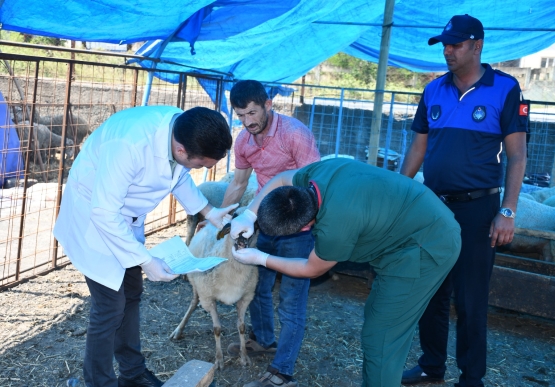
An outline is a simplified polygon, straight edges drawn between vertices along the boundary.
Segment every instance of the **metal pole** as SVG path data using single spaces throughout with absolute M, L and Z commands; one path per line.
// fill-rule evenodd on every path
M 216 80 L 216 94 L 215 107 L 214 109 L 219 112 L 221 112 L 221 106 L 223 101 L 225 89 L 224 88 L 224 82 L 223 78 L 221 78 Z
M 58 174 L 55 214 L 55 218 L 57 219 L 61 204 L 63 183 L 65 164 L 65 160 L 66 146 L 65 146 L 67 126 L 68 124 L 67 119 L 71 101 L 72 74 L 74 73 L 74 63 L 70 62 L 68 65 L 68 70 L 66 76 L 66 85 L 64 107 L 62 126 L 62 136 L 61 154 L 59 163 Z M 57 239 L 54 239 L 54 247 L 51 259 L 53 269 L 57 267 L 58 243 Z
M 385 88 L 391 30 L 393 23 L 393 16 L 395 0 L 386 0 L 384 12 L 384 16 L 380 49 L 376 86 L 370 136 L 369 147 L 368 163 L 372 165 L 376 165 L 379 142 L 384 92 Z
M 180 74 L 179 75 L 178 87 L 177 98 L 177 105 L 175 105 L 179 108 L 181 108 L 182 104 L 181 101 L 183 93 L 182 94 L 183 80 L 184 74 L 182 73 Z
M 484 27 L 484 30 L 491 31 L 501 31 L 544 32 L 554 32 L 555 28 L 531 28 L 513 27 L 515 28 L 507 27 Z M 323 21 L 313 21 L 313 24 L 341 25 L 358 26 L 378 27 L 382 25 L 377 23 L 357 22 L 345 22 Z M 416 28 L 437 29 L 441 30 L 445 27 L 442 25 L 428 25 L 406 24 L 396 24 L 392 27 L 401 28 Z
M 175 223 L 177 207 L 177 200 L 171 192 L 169 198 L 169 207 L 168 220 L 167 225 L 168 227 Z M 183 91 L 183 79 L 185 76 L 182 72 L 179 76 L 178 86 L 177 97 L 176 107 L 180 108 L 182 105 L 182 98 L 184 94 Z
M 186 101 L 187 93 L 187 79 L 188 77 L 185 73 L 183 76 L 183 79 L 182 96 L 180 109 L 185 110 Z
M 29 165 L 31 148 L 30 146 L 33 133 L 36 138 L 36 132 L 34 133 L 34 126 L 33 121 L 36 111 L 36 104 L 38 84 L 39 70 L 40 62 L 37 61 L 35 68 L 32 101 L 32 106 L 31 113 L 28 118 L 30 123 L 28 143 L 27 150 L 25 156 L 24 170 L 23 193 L 21 208 L 21 214 L 18 243 L 15 278 L 16 282 L 20 280 L 21 270 L 22 250 L 24 241 L 24 228 L 27 215 L 26 206 L 28 178 L 31 170 Z M 34 150 L 37 154 L 39 150 L 38 140 L 33 143 L 35 145 Z M 15 74 L 13 79 L 17 87 L 18 86 Z M 26 100 L 22 94 L 22 103 Z M 22 104 L 24 110 L 26 105 Z M 42 160 L 39 154 L 39 160 Z M 47 182 L 47 177 L 44 181 Z
M 342 88 L 341 90 L 340 99 L 339 114 L 338 119 L 338 123 L 336 139 L 335 156 L 337 159 L 340 145 L 341 133 L 342 116 L 344 93 L 344 89 Z
M 383 166 L 381 166 L 385 169 L 388 169 L 388 159 L 391 140 L 392 129 L 394 114 L 394 107 L 395 93 L 392 93 L 391 98 L 390 108 L 389 115 L 387 130 L 386 138 L 386 142 L 384 152 L 384 159 Z
M 315 106 L 317 98 L 318 97 L 314 97 L 312 103 L 310 116 L 309 121 L 309 127 L 310 131 L 312 131 L 314 118 L 315 110 Z
M 304 99 L 305 85 L 305 81 L 306 75 L 303 75 L 302 78 L 302 83 L 300 99 L 300 103 L 303 104 L 304 104 Z
M 167 45 L 171 40 L 182 28 L 187 22 L 189 19 L 184 20 L 174 31 L 161 42 L 156 51 L 152 56 L 155 60 L 159 62 L 162 54 L 164 50 Z M 157 63 L 153 61 L 151 64 L 151 68 L 148 74 L 147 85 L 145 92 L 143 95 L 142 106 L 147 106 L 148 101 L 150 94 L 155 68 L 156 70 Z
M 131 95 L 131 103 L 133 107 L 136 107 L 137 103 L 138 82 L 139 71 L 136 69 L 132 71 L 134 71 L 133 80 L 133 85 Z
M 147 57 L 125 53 L 115 53 L 107 51 L 101 51 L 77 49 L 58 46 L 45 45 L 33 44 L 18 42 L 0 40 L 0 45 L 4 45 L 11 46 L 35 49 L 66 52 L 85 54 L 106 56 L 119 57 L 126 59 L 128 58 L 158 62 L 160 62 L 160 58 L 155 58 Z
M 152 70 L 148 71 L 148 74 L 146 86 L 143 94 L 142 99 L 141 106 L 147 106 L 149 98 L 153 80 L 154 72 L 154 66 L 153 64 Z

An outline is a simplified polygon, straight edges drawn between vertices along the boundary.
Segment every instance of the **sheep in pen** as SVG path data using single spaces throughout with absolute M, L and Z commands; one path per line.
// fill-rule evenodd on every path
M 32 126 L 30 120 L 31 112 L 29 107 L 18 105 L 12 106 L 12 120 L 18 129 L 20 138 L 27 143 L 31 137 L 31 127 L 34 130 L 33 139 L 35 143 L 31 149 L 41 154 L 39 163 L 46 162 L 60 153 L 62 146 L 62 133 L 64 121 L 64 114 L 46 115 L 39 115 L 37 111 L 34 113 Z M 88 124 L 81 118 L 69 113 L 66 119 L 66 133 L 64 158 L 68 159 L 73 157 L 77 148 L 91 132 Z M 39 159 L 36 155 L 33 160 Z
M 256 245 L 257 232 L 248 239 L 240 237 L 235 241 L 228 235 L 224 235 L 213 226 L 208 224 L 196 233 L 192 239 L 189 248 L 194 257 L 207 257 L 214 256 L 227 258 L 227 261 L 206 272 L 197 272 L 186 274 L 193 288 L 193 296 L 190 304 L 181 322 L 169 338 L 176 340 L 182 338 L 184 328 L 200 301 L 201 306 L 210 313 L 213 323 L 213 329 L 216 345 L 216 366 L 220 369 L 224 368 L 223 354 L 221 346 L 221 325 L 218 315 L 216 302 L 220 301 L 228 305 L 236 304 L 237 314 L 237 325 L 240 342 L 240 361 L 243 366 L 250 365 L 251 361 L 247 354 L 245 336 L 246 328 L 244 319 L 247 308 L 252 301 L 258 280 L 258 270 L 256 266 L 241 264 L 232 257 L 232 248 L 235 243 L 237 249 Z M 241 213 L 245 207 L 236 210 L 237 214 Z

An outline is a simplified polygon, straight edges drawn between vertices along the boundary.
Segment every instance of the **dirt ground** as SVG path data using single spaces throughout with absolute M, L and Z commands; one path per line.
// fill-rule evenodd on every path
M 83 386 L 82 366 L 89 306 L 89 295 L 83 276 L 69 266 L 0 293 L 0 386 Z M 362 324 L 364 303 L 369 292 L 366 279 L 338 274 L 337 279 L 314 280 L 310 290 L 308 310 L 308 322 L 295 376 L 302 387 L 360 386 L 362 358 L 359 333 Z M 167 339 L 181 319 L 191 298 L 191 287 L 187 281 L 181 278 L 169 283 L 154 283 L 146 280 L 142 306 L 142 343 L 148 366 L 161 380 L 167 380 L 186 362 L 193 359 L 213 362 L 215 351 L 210 315 L 198 307 L 185 329 L 185 338 L 177 342 Z M 489 317 L 488 367 L 485 386 L 521 387 L 528 386 L 555 386 L 555 321 L 492 308 Z M 240 386 L 253 380 L 264 371 L 270 360 L 266 357 L 254 357 L 252 366 L 242 367 L 237 359 L 225 355 L 225 369 L 215 373 L 214 387 Z M 237 340 L 236 317 L 234 306 L 219 305 L 222 324 L 222 345 L 225 349 L 229 343 Z M 458 374 L 454 358 L 454 331 L 456 318 L 452 315 L 448 368 L 445 385 L 453 385 Z M 174 235 L 181 235 L 185 232 L 183 224 L 148 237 L 146 244 L 150 246 Z M 407 364 L 413 365 L 420 353 L 416 334 Z

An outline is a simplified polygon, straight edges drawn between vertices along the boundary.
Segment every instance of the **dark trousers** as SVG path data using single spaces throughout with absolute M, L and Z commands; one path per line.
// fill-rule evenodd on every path
M 122 285 L 117 292 L 85 277 L 91 296 L 91 302 L 90 317 L 87 334 L 84 364 L 84 378 L 86 387 L 117 387 L 118 383 L 113 366 L 113 360 L 114 356 L 119 365 L 119 373 L 126 378 L 132 378 L 144 372 L 145 368 L 145 359 L 141 353 L 139 329 L 140 320 L 139 311 L 139 305 L 143 288 L 142 269 L 138 266 L 126 270 Z
M 483 386 L 482 379 L 486 372 L 486 355 L 487 317 L 489 286 L 495 255 L 495 248 L 491 248 L 491 239 L 489 235 L 490 226 L 499 209 L 500 198 L 498 193 L 467 202 L 446 204 L 452 211 L 461 227 L 462 249 L 457 262 L 430 302 L 419 323 L 420 341 L 423 354 L 419 360 L 419 365 L 428 375 L 442 377 L 446 371 L 447 345 L 449 326 L 450 297 L 453 292 L 457 316 L 456 358 L 458 367 L 461 371 L 458 387 Z

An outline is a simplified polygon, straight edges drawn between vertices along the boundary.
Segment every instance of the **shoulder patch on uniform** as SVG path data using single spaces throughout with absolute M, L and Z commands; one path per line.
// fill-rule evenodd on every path
M 481 105 L 474 107 L 474 109 L 472 115 L 472 119 L 476 122 L 480 122 L 484 120 L 486 116 L 486 107 Z
M 430 116 L 433 121 L 435 121 L 439 119 L 441 115 L 441 106 L 439 105 L 432 105 L 430 111 Z
M 527 103 L 520 103 L 519 108 L 519 116 L 528 116 L 529 112 L 529 108 Z

